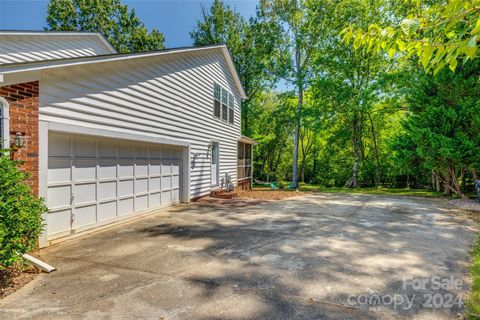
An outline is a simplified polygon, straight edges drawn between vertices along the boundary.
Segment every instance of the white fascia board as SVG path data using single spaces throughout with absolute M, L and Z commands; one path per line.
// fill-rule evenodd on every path
M 239 91 L 240 95 L 242 99 L 246 99 L 246 94 L 244 90 L 237 72 L 232 59 L 229 51 L 226 45 L 222 45 L 222 51 L 224 55 L 226 61 L 236 85 Z

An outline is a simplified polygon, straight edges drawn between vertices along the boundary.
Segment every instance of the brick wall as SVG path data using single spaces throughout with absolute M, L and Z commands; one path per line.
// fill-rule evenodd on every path
M 9 104 L 10 130 L 11 139 L 15 138 L 15 133 L 20 132 L 26 138 L 26 142 L 24 146 L 16 150 L 11 147 L 12 151 L 11 154 L 13 159 L 26 161 L 21 168 L 31 174 L 29 181 L 34 193 L 38 194 L 38 157 L 39 153 L 38 122 L 38 115 L 39 109 L 38 105 L 39 87 L 38 81 L 23 83 L 7 86 L 0 87 L 0 95 L 7 100 Z

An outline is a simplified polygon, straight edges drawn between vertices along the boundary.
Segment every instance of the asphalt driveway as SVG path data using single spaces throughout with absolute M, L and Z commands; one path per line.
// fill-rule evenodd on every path
M 317 194 L 242 208 L 197 204 L 181 205 L 135 221 L 40 251 L 41 258 L 59 269 L 51 274 L 43 274 L 24 288 L 0 302 L 0 319 L 28 318 L 41 319 L 386 319 L 392 318 L 450 319 L 462 311 L 461 302 L 470 285 L 467 269 L 469 257 L 468 252 L 476 237 L 476 225 L 460 212 L 452 211 L 444 200 L 363 195 Z

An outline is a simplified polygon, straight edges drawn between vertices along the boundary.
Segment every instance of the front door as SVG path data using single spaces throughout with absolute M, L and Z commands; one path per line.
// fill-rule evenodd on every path
M 212 142 L 211 159 L 211 185 L 216 187 L 219 183 L 219 143 L 217 142 Z

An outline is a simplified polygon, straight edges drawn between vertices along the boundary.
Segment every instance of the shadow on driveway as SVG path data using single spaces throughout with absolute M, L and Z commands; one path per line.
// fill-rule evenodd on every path
M 476 225 L 460 212 L 452 211 L 443 200 L 433 199 L 355 195 L 315 194 L 308 196 L 242 208 L 203 204 L 180 205 L 143 219 L 40 251 L 42 258 L 60 270 L 41 277 L 31 285 L 1 302 L 0 318 L 88 318 L 214 319 L 393 319 L 397 318 L 450 319 L 464 309 L 452 299 L 466 294 L 470 284 L 467 271 L 469 258 L 468 252 L 476 237 Z M 435 280 L 457 280 L 456 284 L 435 288 L 431 277 Z

